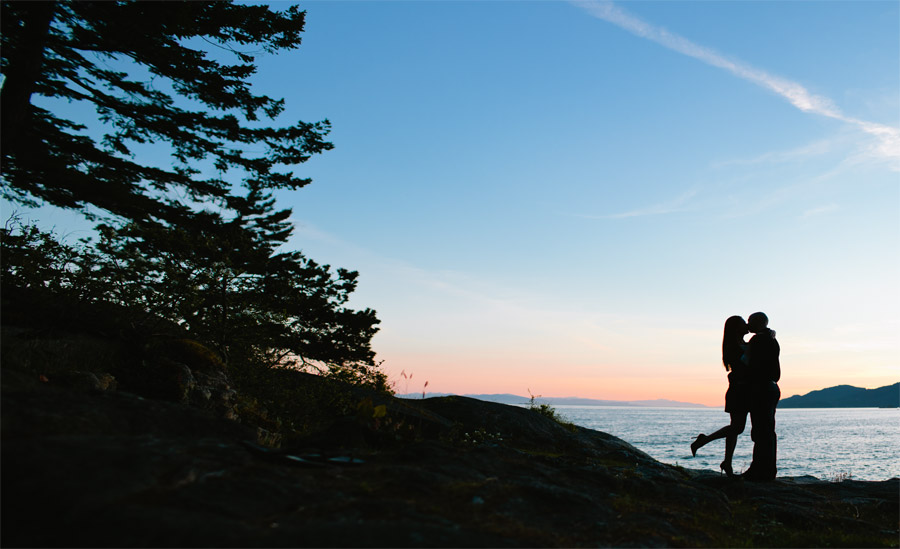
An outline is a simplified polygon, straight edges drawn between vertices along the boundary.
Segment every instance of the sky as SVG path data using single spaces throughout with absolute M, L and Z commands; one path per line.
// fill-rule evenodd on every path
M 292 207 L 296 231 L 289 245 L 316 261 L 361 272 L 350 307 L 375 309 L 382 324 L 372 344 L 397 392 L 507 393 L 620 400 L 669 399 L 721 407 L 727 383 L 721 360 L 722 328 L 726 317 L 765 311 L 781 345 L 782 397 L 842 384 L 873 388 L 900 381 L 900 7 L 897 1 L 795 1 L 791 2 L 663 1 L 315 1 L 299 3 L 308 13 L 300 49 L 260 59 L 254 90 L 288 101 L 278 122 L 331 120 L 333 149 L 298 167 L 312 185 L 278 197 L 280 205 Z

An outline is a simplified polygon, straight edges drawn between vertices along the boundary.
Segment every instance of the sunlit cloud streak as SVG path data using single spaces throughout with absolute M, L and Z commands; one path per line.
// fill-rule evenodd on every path
M 779 77 L 729 58 L 713 50 L 694 43 L 685 38 L 633 16 L 610 1 L 596 0 L 572 0 L 573 4 L 583 9 L 595 17 L 611 23 L 638 36 L 655 42 L 669 49 L 696 59 L 712 66 L 724 69 L 738 77 L 767 89 L 783 97 L 801 111 L 821 115 L 851 124 L 875 138 L 875 144 L 868 152 L 872 156 L 894 161 L 894 169 L 900 169 L 900 129 L 847 116 L 828 98 L 814 94 L 798 83 Z

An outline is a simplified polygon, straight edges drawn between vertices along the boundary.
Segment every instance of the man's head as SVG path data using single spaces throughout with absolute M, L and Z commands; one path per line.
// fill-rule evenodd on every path
M 763 312 L 757 312 L 750 315 L 747 322 L 750 332 L 755 333 L 759 333 L 767 329 L 768 323 L 768 318 Z

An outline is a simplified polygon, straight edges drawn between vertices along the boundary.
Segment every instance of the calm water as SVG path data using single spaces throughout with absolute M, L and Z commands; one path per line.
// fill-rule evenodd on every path
M 856 480 L 883 480 L 900 476 L 900 409 L 845 408 L 841 409 L 779 409 L 776 414 L 779 476 L 794 476 L 811 475 L 827 481 L 848 473 Z M 577 425 L 605 432 L 623 439 L 662 462 L 694 469 L 717 470 L 724 456 L 724 439 L 711 442 L 699 450 L 696 457 L 691 456 L 689 445 L 699 433 L 709 434 L 727 424 L 729 416 L 719 409 L 654 408 L 583 406 L 555 406 L 556 411 Z M 733 464 L 735 473 L 745 470 L 750 465 L 752 449 L 749 418 L 747 427 L 738 439 Z

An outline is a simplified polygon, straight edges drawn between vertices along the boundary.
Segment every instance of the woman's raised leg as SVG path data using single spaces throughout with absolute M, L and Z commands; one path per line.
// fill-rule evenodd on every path
M 710 435 L 700 434 L 691 445 L 692 455 L 696 456 L 697 450 L 710 442 L 727 436 L 731 425 L 728 425 L 719 429 Z

